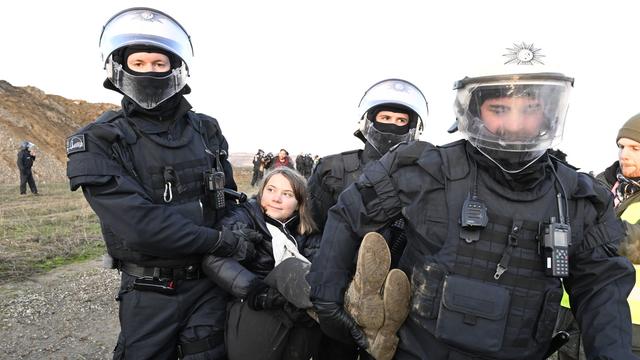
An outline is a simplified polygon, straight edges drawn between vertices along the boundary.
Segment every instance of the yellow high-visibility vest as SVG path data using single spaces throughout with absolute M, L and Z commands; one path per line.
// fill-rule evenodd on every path
M 640 219 L 640 202 L 636 202 L 629 205 L 620 216 L 621 219 L 626 221 L 632 224 L 637 224 Z
M 636 280 L 635 285 L 627 299 L 631 313 L 632 321 L 633 324 L 640 325 L 640 265 L 634 264 L 636 272 Z M 637 203 L 630 204 L 620 216 L 621 219 L 634 224 L 640 220 L 640 202 L 635 202 Z M 570 303 L 568 295 L 565 290 L 561 303 L 562 307 L 570 308 Z

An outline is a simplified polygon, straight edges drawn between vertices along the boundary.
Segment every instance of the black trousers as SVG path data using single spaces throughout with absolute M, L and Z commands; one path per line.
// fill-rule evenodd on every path
M 319 326 L 310 319 L 299 322 L 294 320 L 282 310 L 267 310 L 257 311 L 250 309 L 246 302 L 236 300 L 229 304 L 226 333 L 225 334 L 229 360 L 257 359 L 262 360 L 307 360 L 311 358 L 316 359 L 316 355 L 322 334 Z
M 179 344 L 192 343 L 205 338 L 218 338 L 219 343 L 214 345 L 211 349 L 196 354 L 186 355 L 183 359 L 208 359 L 221 360 L 225 359 L 224 330 L 226 307 L 229 296 L 207 279 L 176 281 L 176 293 L 170 295 L 133 289 L 134 277 L 122 272 L 121 288 L 117 299 L 120 303 L 119 314 L 121 329 L 113 359 L 177 359 L 177 349 Z
M 261 182 L 264 173 L 265 172 L 261 171 L 254 169 L 251 183 L 251 186 L 255 186 L 260 180 Z
M 20 194 L 26 194 L 26 185 L 28 184 L 31 192 L 34 194 L 38 193 L 37 189 L 33 175 L 31 171 L 27 172 L 29 173 L 21 172 L 20 173 Z

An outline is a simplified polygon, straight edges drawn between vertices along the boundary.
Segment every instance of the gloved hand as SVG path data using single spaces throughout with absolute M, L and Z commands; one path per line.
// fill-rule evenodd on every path
M 351 345 L 354 343 L 362 349 L 368 349 L 368 344 L 365 334 L 351 317 L 344 309 L 342 305 L 334 302 L 327 302 L 319 300 L 312 300 L 319 322 L 321 330 L 326 334 L 335 339 Z
M 245 227 L 239 229 L 233 230 L 223 227 L 219 232 L 219 239 L 209 252 L 217 256 L 226 257 L 232 257 L 239 261 L 245 261 L 253 259 L 255 255 L 255 243 L 263 240 L 262 235 L 256 231 Z
M 257 311 L 283 308 L 287 301 L 276 289 L 270 287 L 262 281 L 258 281 L 249 292 L 246 299 L 248 306 L 252 309 Z

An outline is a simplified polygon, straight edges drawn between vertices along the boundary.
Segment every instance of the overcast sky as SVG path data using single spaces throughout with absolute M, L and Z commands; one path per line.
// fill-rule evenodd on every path
M 379 80 L 391 77 L 405 78 L 421 88 L 429 103 L 430 113 L 422 139 L 439 145 L 459 138 L 445 133 L 453 121 L 453 83 L 507 52 L 514 43 L 533 43 L 545 57 L 546 70 L 562 72 L 576 78 L 561 149 L 568 153 L 568 160 L 585 171 L 599 172 L 617 158 L 615 137 L 620 126 L 630 117 L 640 111 L 638 61 L 640 57 L 637 20 L 634 2 L 609 1 L 596 7 L 583 2 L 538 0 L 534 1 L 346 1 L 259 1 L 124 1 L 47 1 L 21 0 L 4 3 L 0 16 L 0 31 L 3 48 L 0 58 L 0 78 L 18 86 L 33 85 L 48 93 L 93 102 L 119 103 L 120 95 L 101 87 L 105 74 L 101 64 L 98 42 L 102 26 L 116 12 L 132 6 L 150 6 L 168 13 L 180 22 L 191 35 L 195 53 L 189 83 L 194 91 L 188 97 L 195 110 L 217 117 L 233 152 L 254 152 L 259 148 L 275 152 L 284 146 L 293 155 L 303 152 L 326 155 L 362 146 L 352 135 L 357 125 L 356 107 L 365 90 Z

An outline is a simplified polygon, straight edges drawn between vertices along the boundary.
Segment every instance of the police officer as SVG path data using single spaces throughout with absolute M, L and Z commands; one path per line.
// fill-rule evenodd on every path
M 122 110 L 108 112 L 67 139 L 68 175 L 72 191 L 81 186 L 86 199 L 99 217 L 108 252 L 114 260 L 113 266 L 123 273 L 118 297 L 121 329 L 113 359 L 165 359 L 190 358 L 225 359 L 223 331 L 227 296 L 201 273 L 199 265 L 203 256 L 208 253 L 245 259 L 251 256 L 251 231 L 214 230 L 212 226 L 232 200 L 224 196 L 236 189 L 231 166 L 227 159 L 228 146 L 216 119 L 192 111 L 184 95 L 191 92 L 186 82 L 192 57 L 190 37 L 179 23 L 167 14 L 151 8 L 131 8 L 115 14 L 104 27 L 99 41 L 107 76 L 103 86 L 123 94 Z
M 352 260 L 365 233 L 383 226 L 401 213 L 406 221 L 407 245 L 398 265 L 412 280 L 411 312 L 399 332 L 398 359 L 543 359 L 550 350 L 554 328 L 564 284 L 582 329 L 587 354 L 590 358 L 631 359 L 631 322 L 626 298 L 634 284 L 634 269 L 627 259 L 617 254 L 618 243 L 624 236 L 623 226 L 615 215 L 610 194 L 586 174 L 580 173 L 547 155 L 547 150 L 561 138 L 573 79 L 558 73 L 536 73 L 531 51 L 526 48 L 516 55 L 523 60 L 505 65 L 504 75 L 466 77 L 455 84 L 457 94 L 455 105 L 458 129 L 466 139 L 438 147 L 421 142 L 400 145 L 381 159 L 368 165 L 360 179 L 341 194 L 337 204 L 331 209 L 319 251 L 308 278 L 312 287 L 311 296 L 324 329 L 333 329 L 333 337 L 362 336 L 342 307 L 343 294 L 352 272 Z
M 365 92 L 358 106 L 359 123 L 354 135 L 364 142 L 364 148 L 323 157 L 318 163 L 309 179 L 310 198 L 315 223 L 322 229 L 326 222 L 329 209 L 334 205 L 342 191 L 357 180 L 367 163 L 378 159 L 397 143 L 416 140 L 423 130 L 423 120 L 428 116 L 428 104 L 422 92 L 410 82 L 400 79 L 385 79 L 374 84 Z M 394 268 L 406 242 L 403 230 L 404 220 L 399 216 L 383 233 L 390 244 L 392 259 L 392 265 Z M 357 349 L 352 346 L 345 347 L 342 343 L 331 342 L 331 346 L 321 346 L 321 358 L 334 359 L 357 359 Z M 326 338 L 322 341 L 331 341 Z
M 20 194 L 22 195 L 26 194 L 26 185 L 28 184 L 32 194 L 37 195 L 38 191 L 35 182 L 32 172 L 32 167 L 35 160 L 36 156 L 31 153 L 30 148 L 34 145 L 28 141 L 21 141 L 20 149 L 17 155 L 17 164 L 20 174 Z
M 414 85 L 407 81 L 399 79 L 385 79 L 374 84 L 366 91 L 361 99 L 357 110 L 360 117 L 357 130 L 353 134 L 364 143 L 364 148 L 327 156 L 319 160 L 314 171 L 309 179 L 309 183 L 314 219 L 319 227 L 323 228 L 327 219 L 328 210 L 335 204 L 340 193 L 357 180 L 367 162 L 379 159 L 383 155 L 393 146 L 404 141 L 412 141 L 418 138 L 423 129 L 423 120 L 428 116 L 428 104 L 422 92 Z

